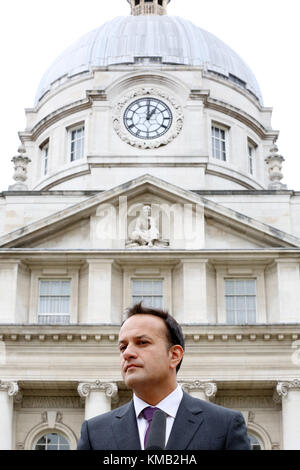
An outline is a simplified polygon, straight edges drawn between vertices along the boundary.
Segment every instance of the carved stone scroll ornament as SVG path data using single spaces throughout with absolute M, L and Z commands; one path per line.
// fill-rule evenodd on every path
M 278 395 L 284 398 L 286 398 L 288 395 L 289 391 L 293 390 L 294 391 L 300 391 L 300 379 L 295 379 L 292 381 L 280 382 L 278 383 L 276 388 Z
M 7 392 L 9 397 L 13 397 L 17 395 L 19 391 L 19 387 L 17 382 L 11 381 L 10 382 L 0 381 L 0 391 L 5 391 Z
M 132 146 L 142 149 L 153 149 L 161 146 L 166 145 L 178 136 L 182 129 L 184 120 L 183 110 L 177 101 L 166 93 L 159 89 L 150 87 L 151 88 L 141 87 L 142 88 L 137 88 L 127 94 L 116 103 L 114 107 L 113 120 L 113 126 L 120 139 Z M 147 97 L 149 96 L 162 99 L 172 108 L 173 120 L 171 127 L 163 136 L 154 139 L 144 140 L 136 138 L 128 133 L 123 121 L 123 116 L 127 106 L 131 102 L 136 98 L 143 97 Z
M 194 381 L 181 383 L 182 388 L 186 391 L 188 392 L 195 391 L 199 391 L 204 392 L 205 396 L 208 398 L 214 398 L 217 392 L 217 387 L 216 383 L 210 382 L 203 382 L 199 380 Z
M 85 398 L 89 397 L 90 393 L 93 391 L 103 391 L 108 398 L 114 399 L 117 397 L 118 393 L 118 388 L 116 383 L 104 382 L 98 380 L 94 382 L 79 383 L 77 390 L 81 398 Z

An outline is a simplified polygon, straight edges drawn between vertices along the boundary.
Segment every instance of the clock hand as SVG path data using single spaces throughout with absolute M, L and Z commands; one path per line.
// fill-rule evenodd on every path
M 151 119 L 151 118 L 156 111 L 157 110 L 157 106 L 151 111 L 149 119 Z
M 150 113 L 150 101 L 148 101 L 147 110 L 147 115 L 146 119 L 149 120 L 151 116 Z

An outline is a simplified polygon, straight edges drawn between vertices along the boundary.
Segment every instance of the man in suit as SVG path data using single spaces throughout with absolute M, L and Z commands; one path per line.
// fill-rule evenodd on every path
M 181 389 L 176 380 L 176 375 L 181 365 L 185 348 L 184 337 L 180 326 L 172 316 L 162 310 L 145 307 L 140 303 L 127 310 L 127 317 L 121 327 L 119 335 L 119 344 L 122 376 L 125 383 L 133 392 L 133 401 L 112 411 L 85 421 L 82 426 L 81 436 L 78 442 L 78 450 L 141 450 L 145 448 L 151 422 L 149 415 L 153 414 L 153 408 L 160 409 L 166 414 L 166 450 L 250 450 L 250 443 L 242 414 L 190 396 Z

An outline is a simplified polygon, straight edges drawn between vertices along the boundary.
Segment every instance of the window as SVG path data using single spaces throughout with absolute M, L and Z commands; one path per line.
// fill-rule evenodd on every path
M 84 152 L 84 138 L 85 130 L 84 126 L 80 126 L 80 127 L 73 128 L 69 130 L 70 140 L 70 161 L 75 161 L 80 159 L 83 158 Z
M 227 159 L 227 129 L 213 125 L 212 128 L 212 152 L 213 158 L 220 159 L 218 160 L 226 161 Z
M 252 279 L 226 279 L 225 282 L 226 315 L 228 324 L 252 324 L 256 322 L 256 281 Z
M 71 280 L 40 280 L 39 285 L 39 296 L 38 319 L 39 324 L 68 324 L 70 321 L 70 302 Z
M 39 450 L 43 451 L 48 450 L 70 450 L 70 445 L 67 439 L 60 434 L 56 433 L 49 433 L 45 435 L 44 435 L 38 439 L 38 440 L 34 446 L 34 450 Z
M 256 437 L 250 434 L 248 434 L 249 440 L 250 438 L 251 449 L 254 450 L 263 450 L 263 446 L 260 440 Z
M 134 304 L 143 301 L 143 305 L 149 307 L 159 308 L 163 308 L 163 280 L 134 279 L 132 282 L 132 303 Z
M 254 169 L 255 161 L 255 155 L 256 149 L 254 145 L 248 141 L 248 170 L 251 175 L 254 175 L 254 173 L 255 167 Z
M 49 148 L 49 142 L 48 142 L 41 146 L 41 155 L 42 169 L 41 167 L 42 176 L 43 176 L 47 175 L 48 171 L 48 166 Z

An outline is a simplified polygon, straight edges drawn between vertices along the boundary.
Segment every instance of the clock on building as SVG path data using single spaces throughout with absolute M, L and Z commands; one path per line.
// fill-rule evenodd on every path
M 179 135 L 183 125 L 183 112 L 179 103 L 167 93 L 157 88 L 151 88 L 142 87 L 136 88 L 118 100 L 114 105 L 113 122 L 114 129 L 122 140 L 133 146 L 146 149 L 157 148 L 170 142 Z
M 134 101 L 126 108 L 124 115 L 124 123 L 128 131 L 135 137 L 142 139 L 155 139 L 160 137 L 166 133 L 170 129 L 172 122 L 172 113 L 168 105 L 164 102 L 155 98 L 148 97 L 146 98 L 141 98 Z

